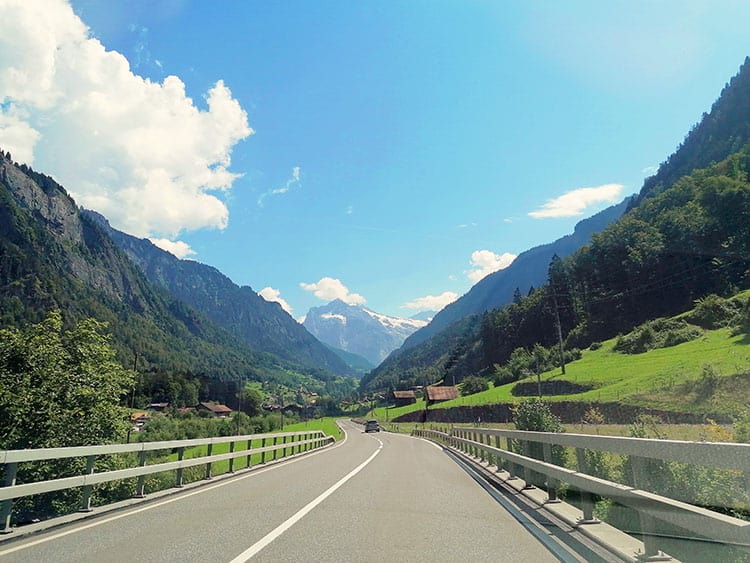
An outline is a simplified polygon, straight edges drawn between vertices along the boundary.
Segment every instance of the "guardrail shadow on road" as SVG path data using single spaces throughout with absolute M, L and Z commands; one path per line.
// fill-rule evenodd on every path
M 595 515 L 595 501 L 605 499 L 634 516 L 633 528 L 625 531 L 636 534 L 641 541 L 639 550 L 619 554 L 631 560 L 671 560 L 665 552 L 678 549 L 679 556 L 688 560 L 744 560 L 750 552 L 750 522 L 699 505 L 668 497 L 659 491 L 647 490 L 656 477 L 649 472 L 654 468 L 669 470 L 668 463 L 686 464 L 724 473 L 732 478 L 735 495 L 744 497 L 737 502 L 747 504 L 747 492 L 750 481 L 750 444 L 695 442 L 478 428 L 456 428 L 436 430 L 414 429 L 413 435 L 434 441 L 487 468 L 518 490 L 524 490 L 554 513 L 560 489 L 566 492 L 567 501 L 575 502 L 579 510 L 574 526 L 596 540 L 594 530 L 600 522 Z M 604 452 L 625 457 L 630 484 L 623 484 L 592 475 L 591 461 L 598 458 L 590 452 Z M 574 469 L 564 466 L 568 451 L 574 454 Z M 729 480 L 716 478 L 716 488 L 726 487 Z M 532 489 L 546 494 L 531 494 Z

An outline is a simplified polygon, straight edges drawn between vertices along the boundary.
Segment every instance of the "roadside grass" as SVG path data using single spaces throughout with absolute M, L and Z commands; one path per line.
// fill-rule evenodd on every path
M 658 349 L 639 354 L 625 354 L 612 350 L 617 338 L 603 342 L 598 350 L 583 350 L 582 358 L 566 365 L 566 374 L 562 375 L 559 368 L 541 374 L 542 381 L 568 381 L 593 387 L 584 393 L 543 397 L 549 401 L 615 402 L 680 412 L 713 412 L 731 414 L 747 408 L 750 398 L 750 340 L 747 335 L 732 335 L 731 329 L 710 330 L 698 339 L 671 347 Z M 518 382 L 514 382 L 479 393 L 440 403 L 440 408 L 520 402 L 524 398 L 512 396 L 511 390 Z M 389 420 L 406 413 L 425 409 L 424 402 L 420 399 L 416 404 L 387 410 Z M 707 384 L 703 368 L 708 365 L 716 380 Z M 386 421 L 386 408 L 379 408 L 374 410 L 375 418 Z M 537 377 L 532 376 L 519 382 L 535 382 Z

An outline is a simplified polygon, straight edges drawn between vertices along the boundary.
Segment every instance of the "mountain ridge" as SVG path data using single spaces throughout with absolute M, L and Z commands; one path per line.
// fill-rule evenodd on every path
M 426 321 L 387 316 L 373 311 L 363 306 L 350 305 L 336 299 L 323 306 L 311 308 L 305 318 L 303 325 L 314 335 L 326 344 L 363 357 L 373 365 L 377 365 L 399 346 L 407 336 L 426 324 Z
M 84 211 L 104 227 L 114 241 L 143 271 L 149 280 L 208 317 L 212 321 L 255 350 L 271 353 L 280 358 L 300 365 L 304 370 L 313 372 L 322 369 L 341 375 L 351 376 L 355 373 L 340 357 L 328 349 L 276 303 L 265 300 L 249 286 L 239 286 L 217 269 L 193 260 L 180 259 L 153 244 L 147 239 L 140 239 L 114 229 L 102 215 L 92 211 Z

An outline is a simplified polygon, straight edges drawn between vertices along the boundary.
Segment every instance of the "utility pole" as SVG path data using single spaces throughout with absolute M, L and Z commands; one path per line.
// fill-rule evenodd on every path
M 236 435 L 240 436 L 240 419 L 242 404 L 242 393 L 241 380 L 242 379 L 238 378 L 238 408 L 236 417 L 237 419 L 237 424 Z
M 283 395 L 283 390 L 280 390 L 280 405 L 281 425 L 281 430 L 282 432 L 284 428 L 284 424 Z
M 561 369 L 562 375 L 565 375 L 566 371 L 565 362 L 564 349 L 558 305 L 556 291 L 553 285 L 551 285 L 552 292 L 555 311 L 555 321 L 558 338 Z

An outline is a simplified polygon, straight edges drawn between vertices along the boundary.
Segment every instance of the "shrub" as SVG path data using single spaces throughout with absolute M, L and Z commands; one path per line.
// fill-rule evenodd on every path
M 468 376 L 463 379 L 461 386 L 461 395 L 465 396 L 485 391 L 489 389 L 489 385 L 486 379 L 480 376 Z
M 559 418 L 551 412 L 549 404 L 538 398 L 520 402 L 513 410 L 513 421 L 516 429 L 520 430 L 550 432 L 565 432 Z M 523 454 L 536 459 L 544 460 L 542 443 L 527 442 L 527 448 L 524 452 L 518 440 L 514 445 L 514 450 L 521 450 Z M 552 446 L 552 463 L 563 466 L 565 465 L 565 449 L 560 446 Z M 546 479 L 541 475 L 535 474 L 531 477 L 535 485 L 540 486 Z
M 705 329 L 712 330 L 729 326 L 737 314 L 737 306 L 735 302 L 726 299 L 714 294 L 700 298 L 695 303 L 695 308 L 686 317 L 688 321 Z
M 690 341 L 700 337 L 703 333 L 701 329 L 682 320 L 660 318 L 644 323 L 629 333 L 618 337 L 614 350 L 629 354 L 637 354 L 655 349 L 674 346 L 681 343 Z

